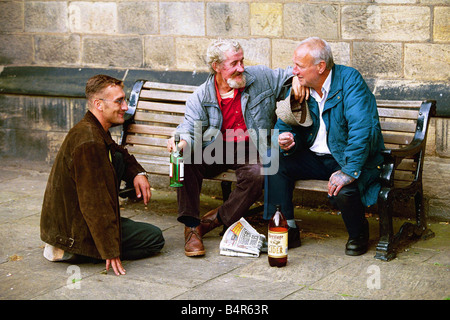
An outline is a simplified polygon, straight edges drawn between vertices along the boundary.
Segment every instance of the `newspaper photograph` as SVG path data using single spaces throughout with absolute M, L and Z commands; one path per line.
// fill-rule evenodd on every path
M 220 254 L 228 256 L 257 257 L 259 257 L 261 249 L 267 238 L 263 234 L 259 234 L 244 218 L 242 218 L 230 226 L 226 231 L 220 243 Z

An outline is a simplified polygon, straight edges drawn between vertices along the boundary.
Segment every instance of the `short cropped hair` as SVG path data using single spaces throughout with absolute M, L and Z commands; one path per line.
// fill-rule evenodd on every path
M 100 93 L 109 86 L 120 86 L 122 89 L 124 86 L 123 81 L 117 79 L 107 75 L 99 74 L 101 75 L 96 75 L 92 77 L 88 80 L 86 84 L 85 93 L 87 100 L 89 100 L 95 96 L 96 94 Z
M 230 39 L 217 39 L 212 42 L 207 51 L 207 55 L 206 56 L 208 65 L 211 73 L 215 74 L 215 71 L 212 66 L 214 62 L 221 64 L 226 59 L 225 54 L 228 51 L 232 49 L 237 52 L 242 48 L 238 41 Z
M 300 42 L 299 47 L 303 45 L 307 45 L 310 49 L 309 53 L 314 60 L 314 64 L 318 64 L 322 59 L 326 64 L 326 69 L 330 70 L 334 67 L 334 62 L 331 48 L 329 44 L 324 40 L 317 37 L 310 37 Z

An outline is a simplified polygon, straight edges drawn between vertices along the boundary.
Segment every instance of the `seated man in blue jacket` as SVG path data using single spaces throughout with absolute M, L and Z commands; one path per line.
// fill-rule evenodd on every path
M 312 179 L 328 180 L 328 198 L 340 210 L 349 235 L 345 250 L 346 255 L 360 255 L 366 252 L 369 236 L 368 223 L 365 217 L 365 207 L 376 203 L 380 187 L 378 179 L 383 158 L 381 152 L 384 147 L 375 98 L 358 71 L 350 67 L 334 64 L 331 49 L 327 42 L 318 38 L 308 38 L 300 43 L 294 53 L 294 73 L 302 86 L 310 87 L 310 95 L 307 101 L 312 122 L 310 126 L 288 124 L 279 118 L 274 129 L 279 129 L 278 143 L 280 147 L 279 168 L 277 174 L 265 176 L 267 185 L 264 217 L 268 220 L 275 211 L 275 205 L 281 204 L 281 209 L 294 228 L 292 196 L 295 180 Z

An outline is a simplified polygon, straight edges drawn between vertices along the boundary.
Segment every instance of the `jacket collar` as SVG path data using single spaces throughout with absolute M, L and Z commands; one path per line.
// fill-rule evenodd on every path
M 337 92 L 341 91 L 342 89 L 341 75 L 338 69 L 340 68 L 335 64 L 332 69 L 332 73 L 331 82 L 329 93 L 328 95 L 328 99 L 330 99 L 335 96 Z
M 103 139 L 108 146 L 112 145 L 114 142 L 109 131 L 105 131 L 103 127 L 93 113 L 88 110 L 84 116 L 84 120 L 94 125 L 94 126 L 100 133 L 103 138 Z
M 332 69 L 331 82 L 329 92 L 325 103 L 323 112 L 329 109 L 334 107 L 342 98 L 342 84 L 340 70 L 340 66 L 335 64 Z M 318 105 L 317 101 L 310 95 L 308 102 L 310 103 L 310 107 L 315 106 L 318 108 L 310 108 L 311 113 L 315 114 L 317 118 L 319 116 Z

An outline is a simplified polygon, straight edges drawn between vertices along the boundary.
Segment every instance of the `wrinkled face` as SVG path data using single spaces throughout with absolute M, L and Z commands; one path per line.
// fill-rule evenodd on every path
M 101 103 L 102 107 L 102 117 L 105 124 L 110 127 L 122 124 L 124 123 L 124 115 L 128 108 L 128 107 L 124 90 L 119 86 L 109 86 L 101 93 L 98 99 Z
M 315 88 L 319 80 L 320 73 L 320 64 L 314 64 L 314 60 L 308 52 L 308 48 L 304 46 L 296 49 L 294 53 L 293 64 L 294 62 L 293 74 L 298 77 L 299 81 L 302 86 Z
M 227 83 L 230 88 L 241 88 L 245 87 L 246 81 L 244 73 L 244 57 L 243 50 L 241 49 L 238 51 L 230 50 L 225 53 L 226 59 L 220 65 L 216 65 L 215 69 L 217 77 Z

